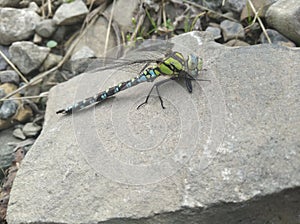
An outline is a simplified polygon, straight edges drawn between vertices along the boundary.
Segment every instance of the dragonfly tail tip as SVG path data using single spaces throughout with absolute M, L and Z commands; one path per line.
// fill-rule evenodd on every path
M 59 113 L 65 114 L 67 112 L 63 109 L 56 111 L 56 114 L 61 114 Z

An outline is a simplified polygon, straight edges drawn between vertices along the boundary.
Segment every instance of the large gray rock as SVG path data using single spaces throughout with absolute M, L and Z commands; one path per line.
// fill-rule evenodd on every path
M 43 37 L 47 38 L 51 37 L 56 30 L 57 28 L 56 23 L 51 19 L 45 19 L 38 23 L 35 30 L 36 30 L 37 34 L 38 34 Z
M 120 28 L 123 32 L 127 32 L 132 30 L 132 19 L 134 15 L 138 9 L 139 3 L 137 0 L 132 0 L 128 1 L 122 0 L 121 1 L 117 1 L 115 6 L 114 9 L 113 18 L 118 24 Z
M 113 16 L 113 23 L 110 29 L 109 37 L 107 42 L 107 35 L 109 24 L 109 16 L 111 13 L 112 5 L 105 10 L 102 16 L 101 16 L 93 23 L 88 26 L 86 31 L 80 39 L 73 52 L 79 52 L 83 49 L 89 48 L 93 50 L 93 54 L 94 54 L 98 57 L 103 57 L 106 51 L 105 47 L 107 43 L 107 50 L 121 43 L 120 36 L 121 36 L 119 28 L 125 33 L 132 30 L 132 19 L 137 10 L 140 1 L 134 0 L 121 0 L 117 1 L 113 8 L 114 9 Z M 80 60 L 77 66 L 72 65 L 72 71 L 78 71 L 77 67 L 78 68 L 84 68 L 80 64 L 84 65 L 86 61 Z M 94 5 L 98 3 L 93 1 Z
M 272 44 L 276 44 L 289 47 L 296 47 L 296 45 L 284 36 L 275 30 L 271 29 L 266 29 L 266 33 L 267 33 L 270 39 Z M 260 43 L 267 44 L 269 43 L 264 33 L 261 33 L 260 38 Z
M 104 51 L 105 53 L 106 34 L 108 30 L 108 21 L 103 17 L 99 17 L 92 25 L 88 27 L 85 33 L 81 39 L 80 39 L 73 52 L 77 52 L 84 48 L 88 47 L 93 50 L 93 51 L 97 57 L 103 57 Z M 116 39 L 115 34 L 111 29 L 110 33 L 110 37 L 108 41 L 108 49 L 116 46 L 117 42 Z
M 20 42 L 16 42 L 11 45 L 9 49 L 9 51 L 11 58 L 12 62 L 18 67 L 23 74 L 28 74 L 33 71 L 40 68 L 40 67 L 47 57 L 50 51 L 50 49 L 46 47 L 39 46 L 31 42 L 27 41 L 24 41 Z
M 74 24 L 83 20 L 87 13 L 89 12 L 86 6 L 82 0 L 75 0 L 75 1 L 68 3 L 64 3 L 57 9 L 53 18 L 54 21 L 59 25 L 69 25 Z
M 0 8 L 0 44 L 7 45 L 8 45 L 16 41 L 22 40 L 26 40 L 27 39 L 34 34 L 34 32 L 36 25 L 40 20 L 40 19 L 39 15 L 32 11 L 23 9 L 4 8 Z
M 292 40 L 300 46 L 300 4 L 299 0 L 280 0 L 270 6 L 266 13 L 266 20 L 269 26 L 273 27 L 283 35 Z
M 240 38 L 240 39 L 244 39 L 245 37 L 245 33 L 243 28 L 241 24 L 234 22 L 233 22 L 229 20 L 225 20 L 221 22 L 220 27 L 221 28 L 224 40 L 224 41 L 228 41 L 228 40 Z
M 245 0 L 228 0 L 224 2 L 225 4 L 224 3 L 224 8 L 229 11 L 233 11 L 237 13 L 241 13 L 241 12 L 246 5 L 247 1 Z
M 210 82 L 193 83 L 193 94 L 188 94 L 186 90 L 174 82 L 170 82 L 160 87 L 160 92 L 164 100 L 166 109 L 162 109 L 156 96 L 152 96 L 148 104 L 138 110 L 135 109 L 144 99 L 153 83 L 145 83 L 120 93 L 113 99 L 91 108 L 75 113 L 71 116 L 56 115 L 55 111 L 72 103 L 76 99 L 82 99 L 121 81 L 137 75 L 118 70 L 84 74 L 54 88 L 50 92 L 43 131 L 23 162 L 13 186 L 9 203 L 7 217 L 8 224 L 31 223 L 193 223 L 299 223 L 300 187 L 300 119 L 299 110 L 300 80 L 299 76 L 300 64 L 294 59 L 300 57 L 300 51 L 272 45 L 265 45 L 236 48 L 228 48 L 215 43 L 209 38 L 196 32 L 192 32 L 173 39 L 176 44 L 175 49 L 187 53 L 192 49 L 204 58 L 204 70 L 201 78 L 210 80 Z

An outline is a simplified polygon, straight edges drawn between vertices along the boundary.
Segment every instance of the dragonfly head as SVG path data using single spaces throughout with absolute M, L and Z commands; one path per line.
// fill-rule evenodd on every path
M 203 66 L 203 62 L 202 58 L 199 57 L 195 55 L 192 54 L 188 56 L 187 63 L 187 68 L 189 72 L 190 75 L 194 77 L 196 77 L 197 76 L 199 71 L 201 71 Z

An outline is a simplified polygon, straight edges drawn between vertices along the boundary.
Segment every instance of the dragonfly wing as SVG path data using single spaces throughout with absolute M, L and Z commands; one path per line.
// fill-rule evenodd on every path
M 140 55 L 142 54 L 149 59 L 152 59 L 162 57 L 162 55 L 165 55 L 171 52 L 174 46 L 174 43 L 168 41 L 160 40 L 146 40 L 141 43 L 136 42 L 127 50 L 129 51 L 125 51 L 128 56 L 133 57 L 131 56 L 135 57 L 135 55 Z
M 169 41 L 161 40 L 152 40 L 148 39 L 150 40 L 146 40 L 140 43 L 138 42 L 135 43 L 132 48 L 135 51 L 158 51 L 162 53 L 163 53 L 168 50 L 173 48 L 175 44 Z
M 151 63 L 155 63 L 163 60 L 164 55 L 168 54 L 172 49 L 174 45 L 173 43 L 167 41 L 157 40 L 148 40 L 141 43 L 142 44 L 137 44 L 137 43 L 133 46 L 128 47 L 125 51 L 125 55 L 121 58 L 111 57 L 104 57 L 95 59 L 88 67 L 86 71 L 93 72 L 101 71 L 111 69 L 116 69 L 128 72 L 136 73 L 140 72 L 142 68 Z
M 96 72 L 106 70 L 115 69 L 123 71 L 135 73 L 140 72 L 143 67 L 147 64 L 148 64 L 154 61 L 146 59 L 133 60 L 125 59 L 117 59 L 101 58 L 97 58 L 89 65 L 85 72 Z

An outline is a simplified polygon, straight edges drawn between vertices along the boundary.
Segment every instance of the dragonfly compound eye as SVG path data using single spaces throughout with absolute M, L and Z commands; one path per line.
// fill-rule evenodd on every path
M 192 70 L 196 69 L 197 65 L 197 61 L 198 61 L 197 57 L 194 55 L 189 55 L 187 61 L 187 65 L 189 70 Z
M 203 59 L 202 58 L 198 58 L 198 63 L 197 67 L 198 71 L 201 71 L 203 66 Z
M 202 66 L 202 59 L 200 59 L 200 58 L 196 56 L 191 54 L 191 55 L 188 56 L 187 62 L 187 66 L 189 71 L 192 76 L 197 76 L 199 70 L 201 70 Z

